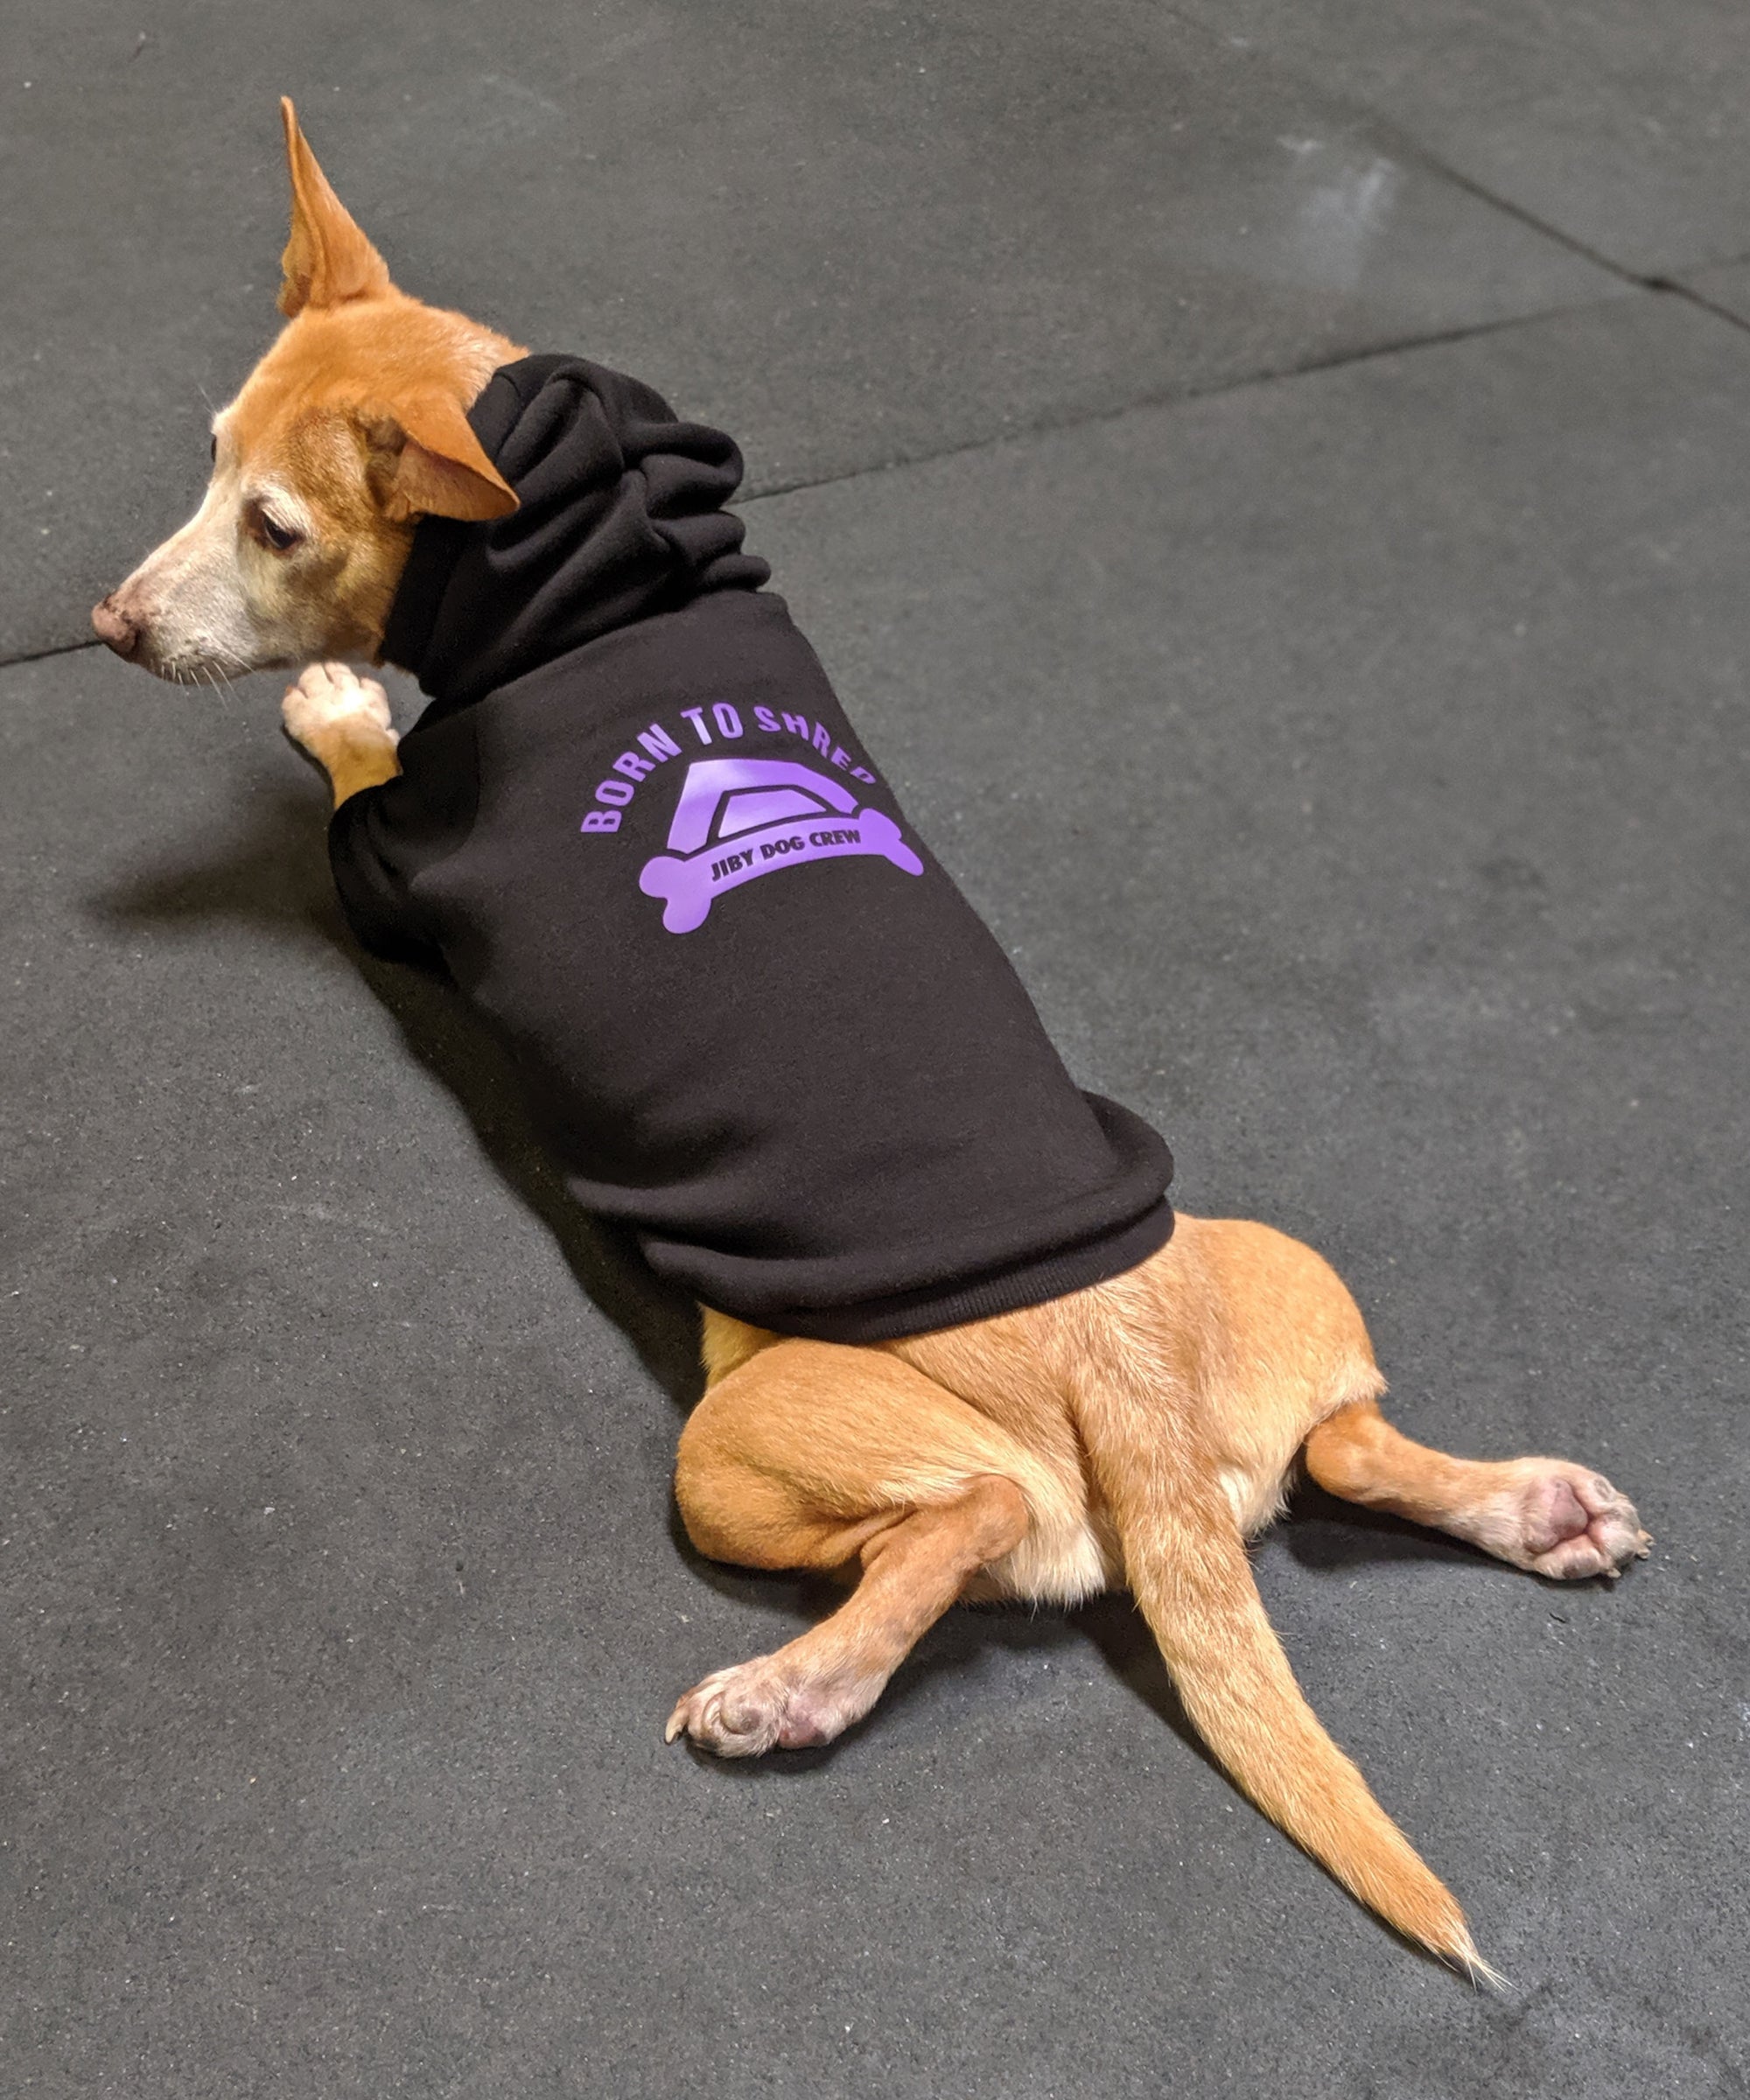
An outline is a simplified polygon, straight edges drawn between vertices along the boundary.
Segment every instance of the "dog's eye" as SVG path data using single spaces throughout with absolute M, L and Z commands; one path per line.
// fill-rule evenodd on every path
M 286 554 L 300 545 L 307 536 L 302 529 L 283 524 L 270 513 L 263 499 L 251 496 L 244 504 L 241 522 L 242 530 L 260 545 L 277 554 Z
M 264 512 L 260 520 L 262 536 L 267 544 L 277 552 L 287 552 L 298 545 L 304 536 L 295 529 L 283 526 Z
M 210 438 L 210 450 L 209 454 L 211 460 L 216 464 L 217 450 L 217 439 L 215 432 Z

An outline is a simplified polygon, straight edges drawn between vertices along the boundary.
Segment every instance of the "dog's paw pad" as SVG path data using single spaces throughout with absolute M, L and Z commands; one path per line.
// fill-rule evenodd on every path
M 1552 1578 L 1574 1580 L 1601 1575 L 1614 1578 L 1631 1559 L 1648 1557 L 1653 1541 L 1641 1527 L 1634 1506 L 1603 1476 L 1579 1466 L 1555 1460 L 1525 1460 L 1525 1479 L 1514 1497 L 1517 1550 L 1507 1555 L 1529 1570 Z

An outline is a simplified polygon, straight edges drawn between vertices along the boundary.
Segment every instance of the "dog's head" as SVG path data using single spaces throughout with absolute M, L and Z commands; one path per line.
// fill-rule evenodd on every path
M 293 208 L 278 304 L 289 322 L 232 402 L 213 420 L 213 473 L 200 510 L 92 612 L 95 632 L 117 654 L 174 682 L 222 679 L 321 657 L 375 656 L 418 518 L 426 514 L 482 521 L 514 511 L 517 500 L 481 449 L 466 412 L 496 368 L 522 354 L 516 346 L 461 315 L 431 308 L 396 290 L 384 262 L 326 183 L 287 101 L 282 103 Z

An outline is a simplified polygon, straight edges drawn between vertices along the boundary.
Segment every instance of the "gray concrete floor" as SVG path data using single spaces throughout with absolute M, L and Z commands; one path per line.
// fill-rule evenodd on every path
M 28 1 L 4 30 L 0 766 L 5 1146 L 0 2088 L 46 2096 L 864 2095 L 919 2100 L 1741 2094 L 1750 2076 L 1743 1872 L 1750 1697 L 1743 1541 L 1750 624 L 1750 18 L 1739 4 L 1284 0 L 826 10 L 778 0 L 374 7 Z M 1077 1074 L 1152 1113 L 1173 1141 L 1187 1208 L 1268 1217 L 1336 1259 L 1368 1312 L 1405 1427 L 1465 1452 L 1550 1448 L 1599 1462 L 1637 1497 L 1659 1546 L 1618 1588 L 1559 1589 L 1312 1496 L 1258 1550 L 1259 1581 L 1315 1704 L 1465 1902 L 1509 1991 L 1482 1997 L 1400 1948 L 1255 1815 L 1194 1750 L 1129 1606 L 946 1620 L 852 1739 L 753 1770 L 703 1766 L 658 1736 L 671 1698 L 707 1669 L 780 1641 L 821 1607 L 806 1586 L 700 1565 L 675 1536 L 667 1470 L 690 1380 L 688 1320 L 556 1196 L 488 1046 L 435 987 L 350 949 L 327 891 L 318 788 L 276 736 L 271 682 L 213 696 L 158 688 L 83 644 L 86 606 L 185 511 L 205 471 L 204 422 L 268 337 L 284 209 L 273 99 L 281 90 L 408 288 L 640 372 L 746 444 L 750 528 L 915 817 L 1012 949 Z

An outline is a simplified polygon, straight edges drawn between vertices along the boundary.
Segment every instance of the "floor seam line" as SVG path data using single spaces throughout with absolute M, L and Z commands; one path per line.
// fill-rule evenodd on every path
M 1478 200 L 1631 287 L 1651 293 L 1672 290 L 1673 281 L 1656 273 L 1644 273 L 1616 260 L 1582 239 L 1455 167 L 1409 133 L 1398 132 L 1424 167 Z
M 1451 346 L 1608 306 L 1614 297 L 1561 304 L 1424 333 L 1410 335 L 1197 384 L 1140 395 L 1098 410 L 1036 418 L 1025 425 L 948 444 L 934 451 L 902 455 L 834 473 L 760 486 L 735 501 L 738 511 L 782 496 L 832 487 L 1082 429 L 1093 429 L 1134 414 L 1147 413 L 1348 368 L 1386 357 Z M 1618 266 L 1604 264 L 1619 281 L 1642 296 L 1676 296 L 1749 334 L 1750 324 L 1675 280 L 1639 276 Z M 106 646 L 94 637 L 0 657 L 0 670 L 18 668 Z M 1488 193 L 1466 185 L 1487 201 Z
M 94 638 L 52 645 L 40 649 L 24 652 L 16 655 L 0 656 L 0 669 L 17 668 L 106 646 Z
M 1741 332 L 1750 334 L 1750 318 L 1718 304 L 1678 278 L 1648 280 L 1648 288 L 1655 292 L 1684 300 Z
M 946 445 L 934 451 L 900 456 L 831 474 L 760 486 L 738 500 L 738 509 L 780 496 L 835 486 L 1047 436 L 1116 421 L 1130 414 L 1151 412 L 1335 371 L 1384 357 L 1445 346 L 1614 304 L 1614 295 L 1384 341 L 1281 366 L 1262 368 L 1239 375 L 1139 396 L 1106 408 L 1055 416 L 1044 416 L 1025 425 Z M 1635 284 L 1634 289 L 1651 295 L 1666 290 L 1665 285 Z
M 1684 274 L 1734 267 L 1750 261 L 1750 253 L 1681 266 L 1677 270 L 1638 271 L 1448 162 L 1411 128 L 1410 122 L 1373 102 L 1350 98 L 1290 57 L 1260 39 L 1244 38 L 1236 46 L 1315 93 L 1334 98 L 1403 149 L 1401 158 L 1415 163 L 1488 206 L 1630 285 L 1647 291 L 1680 296 L 1733 326 L 1750 332 L 1750 320 L 1713 302 L 1684 282 Z M 1221 32 L 1169 1 L 1162 11 L 1194 32 L 1220 38 Z
M 1408 134 L 1402 134 L 1424 167 L 1479 200 L 1617 278 L 1621 283 L 1644 293 L 1681 298 L 1743 332 L 1750 333 L 1750 319 L 1720 304 L 1689 284 L 1679 272 L 1637 270 L 1610 257 L 1578 237 L 1453 167 Z M 1698 264 L 1687 266 L 1695 270 L 1732 265 Z

